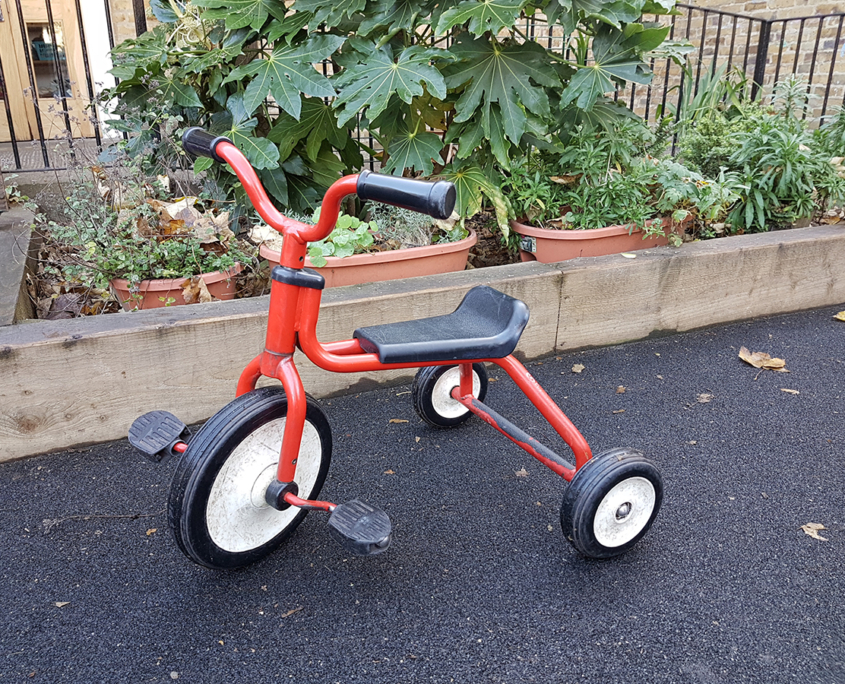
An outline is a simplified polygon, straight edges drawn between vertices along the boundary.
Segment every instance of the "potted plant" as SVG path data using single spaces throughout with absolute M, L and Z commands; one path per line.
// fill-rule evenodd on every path
M 418 213 L 382 204 L 374 204 L 366 215 L 367 221 L 348 214 L 341 214 L 335 228 L 327 238 L 310 245 L 306 265 L 318 271 L 326 280 L 326 288 L 457 271 L 465 269 L 470 249 L 478 242 L 475 232 L 462 227 L 455 216 L 445 221 L 437 221 Z M 273 264 L 279 264 L 282 238 L 280 234 L 265 225 L 251 230 L 251 238 L 260 244 L 260 255 Z M 306 222 L 317 222 L 319 210 L 309 219 L 298 218 Z
M 637 146 L 636 129 L 623 125 L 618 131 L 581 131 L 557 158 L 545 152 L 515 166 L 504 186 L 504 192 L 519 219 L 510 221 L 512 230 L 519 235 L 520 257 L 523 261 L 537 260 L 548 263 L 584 256 L 596 256 L 644 249 L 669 244 L 680 245 L 685 226 L 696 219 L 714 220 L 725 212 L 737 198 L 728 179 L 713 182 L 669 159 L 657 159 L 648 155 L 644 146 Z
M 37 222 L 50 261 L 41 274 L 52 280 L 53 299 L 72 294 L 72 315 L 116 310 L 115 300 L 125 311 L 233 298 L 235 294 L 235 277 L 251 259 L 230 228 L 228 212 L 217 210 L 213 202 L 204 203 L 196 197 L 183 197 L 176 201 L 169 199 L 169 180 L 164 176 L 154 179 L 139 177 L 138 169 L 117 164 L 106 173 L 103 167 L 91 166 L 65 195 L 63 204 L 52 211 L 52 216 L 39 215 Z M 51 308 L 49 301 L 41 304 L 41 309 Z

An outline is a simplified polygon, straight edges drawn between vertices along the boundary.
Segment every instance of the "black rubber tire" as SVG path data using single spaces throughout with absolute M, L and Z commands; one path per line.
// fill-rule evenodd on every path
M 415 376 L 412 386 L 412 393 L 413 407 L 422 420 L 435 427 L 444 428 L 454 427 L 463 423 L 471 417 L 472 413 L 467 408 L 457 415 L 444 415 L 436 408 L 433 397 L 438 382 L 445 373 L 461 368 L 458 364 L 451 366 L 433 366 L 420 368 Z M 476 397 L 479 401 L 483 401 L 486 395 L 488 386 L 488 377 L 485 365 L 481 363 L 474 363 L 473 369 L 480 382 L 480 388 Z M 457 386 L 459 379 L 448 388 Z
M 287 415 L 287 398 L 281 387 L 267 387 L 252 391 L 235 399 L 205 423 L 193 438 L 178 464 L 171 485 L 168 506 L 168 520 L 179 547 L 188 558 L 199 564 L 212 569 L 231 569 L 245 566 L 264 558 L 288 538 L 309 512 L 291 507 L 285 511 L 246 505 L 239 507 L 259 519 L 271 533 L 271 537 L 241 548 L 225 548 L 215 536 L 215 526 L 220 527 L 217 518 L 229 509 L 216 503 L 223 495 L 216 492 L 212 510 L 208 505 L 217 479 L 231 457 L 237 454 L 230 467 L 252 455 L 255 459 L 260 451 L 262 455 L 256 467 L 267 478 L 272 451 L 277 448 L 274 427 L 265 428 L 272 442 L 264 448 L 260 433 L 251 439 L 257 443 L 256 449 L 243 448 L 238 452 L 237 447 L 267 424 Z M 307 472 L 312 485 L 300 488 L 299 496 L 312 499 L 317 497 L 325 481 L 331 459 L 332 445 L 331 430 L 327 417 L 314 399 L 307 395 L 306 428 L 311 440 L 319 439 L 319 443 L 309 453 L 309 465 L 303 470 L 305 456 L 300 452 L 297 474 Z M 236 478 L 226 479 L 228 467 L 219 486 L 224 493 L 235 491 Z M 255 533 L 257 528 L 250 531 L 244 526 L 239 535 Z M 277 443 L 280 448 L 282 432 L 281 428 Z M 209 519 L 209 510 L 218 512 Z
M 659 511 L 663 497 L 663 485 L 662 478 L 656 466 L 635 449 L 619 448 L 595 456 L 577 472 L 566 491 L 561 508 L 561 525 L 565 536 L 580 553 L 590 558 L 605 559 L 620 555 L 635 545 L 649 530 Z M 619 518 L 619 512 L 626 504 L 631 506 L 623 518 Z M 620 485 L 610 498 L 607 494 Z M 618 529 L 614 527 L 614 519 L 621 525 Z M 639 500 L 625 501 L 632 497 Z

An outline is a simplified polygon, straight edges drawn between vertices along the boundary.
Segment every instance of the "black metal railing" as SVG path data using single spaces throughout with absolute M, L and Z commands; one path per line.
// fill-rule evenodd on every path
M 845 104 L 845 13 L 782 19 L 767 19 L 681 4 L 679 15 L 657 18 L 671 25 L 669 39 L 689 41 L 694 47 L 685 70 L 669 59 L 652 59 L 654 76 L 649 86 L 631 86 L 616 93 L 638 114 L 651 123 L 668 110 L 678 114 L 684 102 L 706 85 L 706 78 L 734 72 L 734 78 L 744 78 L 752 96 L 770 92 L 776 82 L 791 75 L 805 80 L 808 103 L 804 115 L 816 126 Z M 6 139 L 0 141 L 0 169 L 16 172 L 62 168 L 78 147 L 86 145 L 96 150 L 101 146 L 105 134 L 96 107 L 91 107 L 90 135 L 84 135 L 72 125 L 71 90 L 74 86 L 86 105 L 96 99 L 89 50 L 83 26 L 81 0 L 74 0 L 84 74 L 77 74 L 78 83 L 69 83 L 67 68 L 70 57 L 61 53 L 52 4 L 56 0 L 43 0 L 47 16 L 44 35 L 55 47 L 39 55 L 39 69 L 50 63 L 56 83 L 52 98 L 39 98 L 39 80 L 35 72 L 36 46 L 27 31 L 21 0 L 10 0 L 19 24 L 20 38 L 24 44 L 23 65 L 0 64 L 0 131 Z M 528 18 L 525 27 L 526 36 L 552 49 L 565 50 L 569 39 L 558 26 L 550 27 L 542 21 Z M 13 98 L 26 105 L 17 110 L 26 110 L 28 135 L 16 130 L 12 106 Z M 143 0 L 132 0 L 136 35 L 147 29 Z M 26 74 L 20 93 L 9 89 L 9 68 Z M 103 0 L 110 48 L 115 42 L 109 0 Z M 64 129 L 59 136 L 50 136 L 43 123 L 48 109 L 51 123 L 64 123 Z M 105 59 L 105 55 L 93 55 L 93 59 Z M 371 142 L 368 131 L 362 136 Z

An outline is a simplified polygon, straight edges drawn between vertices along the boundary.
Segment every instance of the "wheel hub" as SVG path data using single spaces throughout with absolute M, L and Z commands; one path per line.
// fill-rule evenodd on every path
M 264 508 L 268 506 L 265 498 L 265 494 L 270 484 L 275 480 L 277 468 L 276 464 L 269 464 L 264 470 L 259 473 L 252 487 L 250 497 L 252 506 L 256 508 Z
M 647 525 L 656 504 L 656 492 L 653 484 L 644 477 L 629 477 L 620 481 L 607 492 L 596 510 L 593 525 L 594 536 L 599 543 L 608 548 L 615 548 L 626 544 L 635 538 Z
M 615 516 L 617 521 L 622 522 L 630 514 L 632 509 L 632 505 L 630 502 L 626 502 L 619 507 L 616 512 Z

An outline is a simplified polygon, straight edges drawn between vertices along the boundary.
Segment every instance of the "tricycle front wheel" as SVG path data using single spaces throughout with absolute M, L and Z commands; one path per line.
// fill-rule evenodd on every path
M 561 523 L 564 534 L 577 550 L 587 557 L 601 559 L 613 557 L 630 549 L 648 532 L 659 511 L 663 496 L 662 478 L 657 468 L 637 450 L 622 448 L 605 452 L 593 457 L 577 472 L 567 488 L 561 508 Z
M 270 553 L 289 537 L 304 518 L 308 511 L 293 507 L 279 511 L 269 506 L 263 498 L 267 487 L 275 479 L 287 414 L 288 400 L 282 388 L 268 387 L 252 391 L 237 398 L 210 419 L 198 432 L 181 458 L 173 478 L 169 497 L 168 518 L 180 549 L 194 562 L 213 569 L 237 568 L 256 562 Z M 296 480 L 301 498 L 316 499 L 324 483 L 331 459 L 332 443 L 330 426 L 325 415 L 313 398 L 307 397 L 306 420 L 296 470 Z

